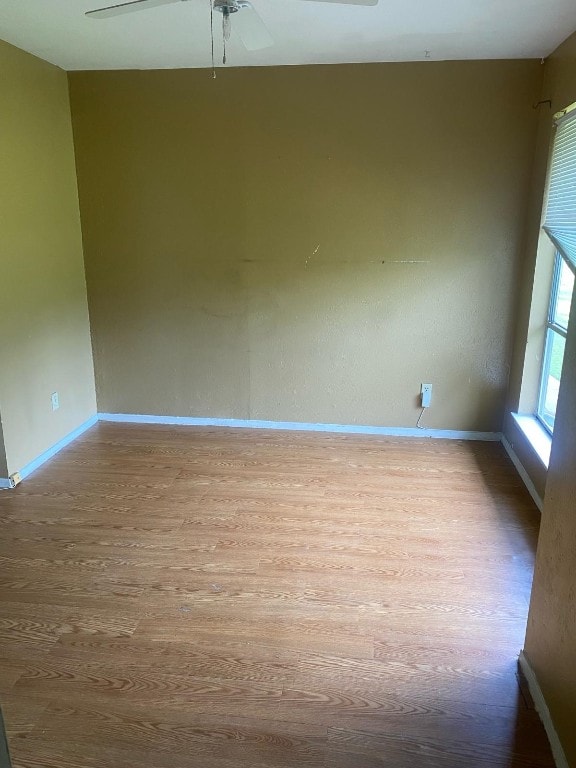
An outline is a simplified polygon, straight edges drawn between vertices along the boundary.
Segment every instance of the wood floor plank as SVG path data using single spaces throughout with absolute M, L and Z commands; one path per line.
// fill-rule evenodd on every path
M 256 717 L 262 717 L 282 697 L 282 684 L 276 680 L 271 683 L 258 681 L 193 678 L 174 660 L 164 667 L 149 665 L 113 664 L 109 662 L 73 661 L 59 657 L 5 663 L 1 666 L 13 671 L 18 681 L 12 686 L 15 694 L 42 701 L 51 698 L 97 703 L 104 707 L 118 703 L 139 706 L 144 704 L 150 709 L 160 711 L 166 709 L 185 710 L 190 714 L 209 713 L 227 715 L 239 710 Z
M 50 704 L 49 700 L 43 700 L 35 698 L 27 698 L 21 694 L 15 694 L 11 692 L 4 692 L 1 699 L 2 711 L 7 736 L 10 744 L 17 741 L 22 742 L 38 725 L 42 714 Z
M 98 606 L 83 609 L 76 605 L 72 606 L 47 602 L 36 603 L 12 601 L 6 602 L 0 601 L 0 614 L 7 622 L 22 621 L 29 621 L 32 615 L 34 621 L 49 625 L 54 631 L 57 637 L 84 634 L 117 638 L 132 635 L 141 612 L 136 604 L 131 612 L 125 602 L 115 599 L 107 600 L 101 599 Z M 5 640 L 19 642 L 17 632 L 13 633 L 9 626 L 5 634 Z
M 539 521 L 538 513 L 500 444 L 453 441 L 100 423 L 11 491 L 0 495 L 0 704 L 4 710 L 15 768 L 382 768 L 552 768 L 552 759 L 543 728 L 518 678 L 516 661 L 523 641 Z
M 299 765 L 323 767 L 328 728 L 309 724 L 278 723 L 264 718 L 257 719 L 239 716 L 197 715 L 192 721 L 188 712 L 168 710 L 153 715 L 144 707 L 82 707 L 72 703 L 51 705 L 41 717 L 38 740 L 41 744 L 49 737 L 56 742 L 63 740 L 72 729 L 76 735 L 77 742 L 88 746 L 95 741 L 112 743 L 118 748 L 131 752 L 151 751 L 168 753 L 174 756 L 193 754 L 197 765 L 206 759 L 215 760 L 237 761 L 241 764 L 263 763 L 267 765 L 289 768 Z M 28 749 L 34 738 L 28 739 Z
M 152 663 L 163 671 L 185 669 L 188 676 L 196 678 L 238 680 L 283 684 L 294 679 L 300 663 L 298 652 L 282 651 L 262 645 L 251 645 L 236 643 L 216 645 L 174 641 L 168 642 L 134 638 L 109 638 L 99 635 L 61 635 L 58 643 L 52 649 L 51 656 L 62 659 L 82 661 L 87 658 L 104 663 L 112 658 L 123 665 L 150 667 Z
M 532 720 L 532 727 L 528 726 L 519 735 L 517 727 L 511 734 L 505 735 L 502 743 L 487 741 L 482 733 L 475 737 L 462 738 L 451 735 L 448 739 L 441 732 L 430 735 L 407 735 L 405 731 L 400 733 L 372 732 L 361 730 L 330 728 L 328 738 L 329 746 L 335 751 L 339 749 L 346 753 L 371 756 L 376 759 L 375 765 L 408 764 L 415 766 L 446 768 L 458 768 L 464 765 L 497 766 L 504 768 L 510 765 L 531 767 L 537 766 L 553 768 L 554 764 L 549 751 L 544 744 L 539 748 L 538 742 L 533 740 L 532 729 L 535 724 Z M 515 740 L 518 735 L 524 736 L 519 748 L 511 750 L 510 737 Z M 336 764 L 345 765 L 345 762 L 338 761 Z
M 318 618 L 300 618 L 296 616 L 254 619 L 246 616 L 245 608 L 241 615 L 223 615 L 218 609 L 214 614 L 200 615 L 194 611 L 186 616 L 175 619 L 165 616 L 160 619 L 156 616 L 142 619 L 135 632 L 135 637 L 145 637 L 155 640 L 185 640 L 193 637 L 215 642 L 221 639 L 234 639 L 240 637 L 246 645 L 256 644 L 279 649 L 325 651 L 329 649 L 336 654 L 360 658 L 373 658 L 373 636 L 365 635 L 360 627 L 346 620 L 337 621 L 325 616 Z
M 254 759 L 254 749 L 244 757 L 241 742 L 237 746 L 233 759 L 214 756 L 209 749 L 198 755 L 196 748 L 192 754 L 183 754 L 160 750 L 131 748 L 123 749 L 96 739 L 88 744 L 83 742 L 76 744 L 69 740 L 64 744 L 55 744 L 48 734 L 43 740 L 36 734 L 34 740 L 18 745 L 16 758 L 12 762 L 13 768 L 103 768 L 139 768 L 143 766 L 149 768 L 279 768 L 277 763 L 263 762 L 258 752 L 257 763 Z M 325 768 L 325 762 L 313 768 Z M 280 765 L 286 767 L 285 761 Z M 297 762 L 291 764 L 298 766 Z

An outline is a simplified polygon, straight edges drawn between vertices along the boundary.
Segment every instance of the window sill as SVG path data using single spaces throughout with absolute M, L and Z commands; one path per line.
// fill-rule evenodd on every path
M 548 468 L 549 463 L 552 440 L 551 436 L 534 416 L 512 413 L 513 418 L 520 429 L 545 467 Z

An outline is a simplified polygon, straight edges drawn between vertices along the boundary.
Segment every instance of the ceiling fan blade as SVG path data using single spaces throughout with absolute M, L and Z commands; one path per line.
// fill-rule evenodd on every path
M 237 33 L 246 49 L 250 51 L 258 50 L 270 47 L 274 45 L 274 41 L 270 33 L 259 15 L 247 0 L 242 0 L 240 11 L 232 15 L 232 29 Z
M 86 12 L 86 16 L 90 18 L 101 19 L 109 18 L 137 11 L 144 10 L 187 0 L 131 0 L 131 2 L 118 4 Z
M 318 2 L 327 2 L 334 3 L 351 5 L 368 6 L 375 6 L 378 4 L 378 0 L 312 0 Z M 305 1 L 311 1 L 307 0 Z

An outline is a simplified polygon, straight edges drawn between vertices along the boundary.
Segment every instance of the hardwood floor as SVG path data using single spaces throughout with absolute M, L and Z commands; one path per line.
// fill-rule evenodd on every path
M 539 515 L 499 444 L 332 435 L 99 424 L 13 491 L 0 494 L 0 702 L 5 717 L 14 768 L 521 768 L 554 766 L 544 731 L 517 674 L 517 657 L 523 643 Z

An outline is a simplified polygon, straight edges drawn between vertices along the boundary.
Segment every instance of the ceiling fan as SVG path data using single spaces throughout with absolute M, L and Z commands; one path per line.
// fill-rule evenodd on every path
M 223 18 L 223 28 L 225 40 L 229 38 L 231 29 L 230 18 L 234 13 L 234 28 L 246 49 L 252 51 L 263 49 L 273 45 L 273 39 L 263 21 L 249 0 L 211 0 L 212 9 L 222 14 Z M 179 2 L 186 2 L 190 0 L 133 0 L 89 11 L 85 15 L 90 18 L 99 19 L 105 19 L 147 9 Z M 318 1 L 351 5 L 376 6 L 379 0 L 315 0 Z

